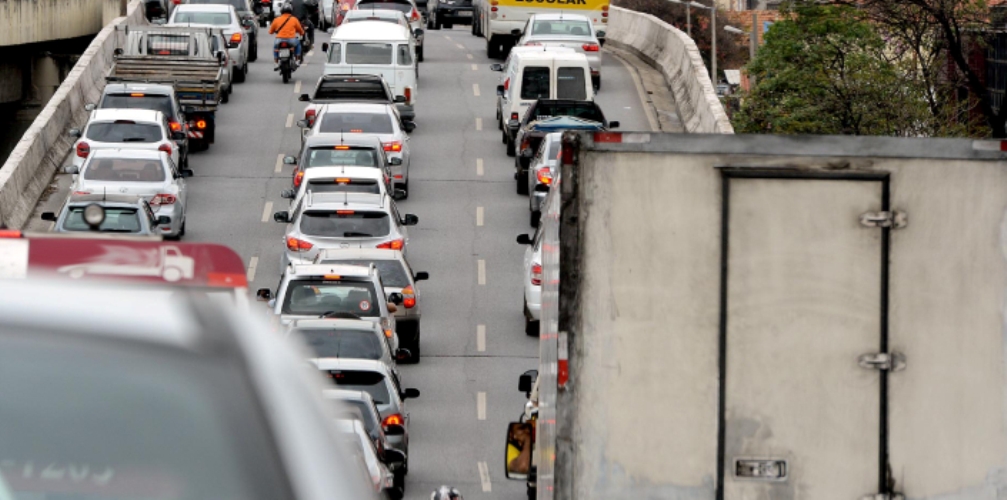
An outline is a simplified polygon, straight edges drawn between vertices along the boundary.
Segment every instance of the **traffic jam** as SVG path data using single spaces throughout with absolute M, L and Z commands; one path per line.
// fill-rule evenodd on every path
M 431 276 L 410 259 L 410 234 L 423 214 L 409 213 L 410 173 L 423 168 L 410 149 L 410 135 L 416 128 L 425 32 L 466 24 L 480 37 L 509 6 L 456 0 L 344 0 L 288 4 L 259 0 L 151 0 L 146 8 L 161 15 L 148 26 L 124 28 L 100 98 L 89 105 L 86 125 L 68 131 L 74 146 L 62 171 L 73 179 L 59 210 L 40 213 L 49 232 L 0 229 L 0 398 L 0 437 L 0 498 L 390 498 L 405 497 L 410 462 L 425 458 L 410 454 L 410 401 L 421 396 L 398 367 L 422 362 L 422 286 Z M 297 96 L 305 110 L 296 118 L 301 150 L 280 160 L 292 175 L 280 196 L 290 204 L 268 215 L 285 229 L 276 286 L 251 291 L 243 258 L 223 244 L 186 241 L 187 208 L 202 168 L 198 153 L 216 147 L 218 119 L 255 62 L 275 65 L 273 77 L 288 83 L 311 50 L 322 53 L 324 74 Z M 545 5 L 507 32 L 513 36 L 487 52 L 501 60 L 488 68 L 500 74 L 494 100 L 503 153 L 514 160 L 515 193 L 527 197 L 529 226 L 537 227 L 560 160 L 560 137 L 565 130 L 605 131 L 618 127 L 593 100 L 601 85 L 600 51 L 605 27 L 595 14 L 563 13 Z M 541 236 L 537 230 L 517 238 L 527 248 L 523 269 L 525 334 L 538 337 L 541 305 Z M 509 477 L 527 480 L 529 498 L 535 498 L 534 463 L 507 472 Z M 436 500 L 461 499 L 459 489 L 442 485 L 430 495 Z M 274 45 L 273 54 L 257 51 L 260 36 Z M 326 42 L 315 45 L 315 30 L 332 32 Z M 16 380 L 32 380 L 29 392 Z

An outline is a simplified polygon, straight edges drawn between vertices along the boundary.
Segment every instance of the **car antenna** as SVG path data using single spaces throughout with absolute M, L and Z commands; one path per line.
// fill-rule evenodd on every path
M 348 206 L 348 192 L 344 191 L 344 207 L 347 206 Z

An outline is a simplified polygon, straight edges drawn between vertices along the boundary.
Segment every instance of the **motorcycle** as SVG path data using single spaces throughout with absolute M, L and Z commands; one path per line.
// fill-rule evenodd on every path
M 314 26 L 310 19 L 302 20 L 302 25 L 306 34 L 300 36 L 301 39 L 302 54 L 305 54 L 313 48 L 314 36 Z
M 253 10 L 258 17 L 260 27 L 268 27 L 274 18 L 273 6 L 272 5 L 272 0 L 255 0 L 253 6 Z
M 292 72 L 296 70 L 297 64 L 294 55 L 295 48 L 286 41 L 283 41 L 278 44 L 277 48 L 280 67 L 279 71 L 280 71 L 282 77 L 283 83 L 289 83 Z

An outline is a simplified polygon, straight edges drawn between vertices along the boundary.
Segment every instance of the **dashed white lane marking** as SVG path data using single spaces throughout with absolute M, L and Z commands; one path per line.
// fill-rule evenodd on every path
M 466 48 L 461 44 L 456 44 L 456 47 L 460 49 L 464 49 L 463 50 Z
M 262 215 L 261 222 L 267 222 L 273 207 L 273 202 L 268 200 L 265 204 Z
M 314 55 L 314 53 L 313 49 L 306 53 L 305 57 L 310 57 Z
M 300 94 L 302 82 L 298 79 L 295 83 L 293 92 L 296 94 Z
M 486 420 L 486 392 L 481 392 L 481 391 L 477 393 L 477 418 L 481 421 Z
M 295 114 L 291 113 L 287 116 L 286 122 L 285 124 L 286 128 L 291 128 L 293 124 L 294 119 L 294 115 Z
M 473 86 L 473 90 L 474 96 L 478 97 L 480 96 L 480 92 L 479 85 L 476 83 L 474 83 Z
M 467 58 L 471 60 L 474 59 L 473 55 L 471 54 L 466 54 Z
M 475 123 L 476 123 L 475 127 L 477 131 L 481 131 L 482 129 L 482 118 L 477 117 Z M 476 95 L 478 96 L 479 95 L 478 91 L 476 91 Z
M 482 158 L 477 158 L 476 161 L 476 170 L 477 176 L 483 176 L 484 174 L 484 163 Z
M 477 227 L 480 227 L 484 225 L 484 207 L 480 206 L 476 208 L 476 223 Z
M 449 36 L 445 36 L 445 40 L 446 39 L 450 41 L 453 39 Z
M 477 352 L 485 352 L 486 348 L 486 329 L 485 325 L 477 325 Z
M 478 71 L 478 66 L 476 64 L 472 64 L 471 67 L 472 70 L 474 71 Z
M 478 274 L 477 272 L 478 285 L 486 285 L 486 277 L 485 260 L 479 259 L 477 262 L 477 268 Z
M 283 166 L 283 160 L 284 156 L 281 152 L 279 155 L 278 153 L 277 160 L 275 166 L 274 172 L 279 174 L 282 170 Z
M 488 466 L 486 462 L 478 462 L 478 465 L 482 488 L 482 492 L 491 492 L 491 484 Z
M 255 277 L 258 260 L 258 256 L 254 256 L 250 258 L 246 276 L 247 281 L 250 282 L 254 281 L 254 277 Z

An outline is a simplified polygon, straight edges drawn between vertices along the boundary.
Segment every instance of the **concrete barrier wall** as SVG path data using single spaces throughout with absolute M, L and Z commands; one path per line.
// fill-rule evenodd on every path
M 87 103 L 96 102 L 104 86 L 104 77 L 112 62 L 112 53 L 122 35 L 116 32 L 115 27 L 120 24 L 146 24 L 141 1 L 133 0 L 128 7 L 126 16 L 117 18 L 102 29 L 84 53 L 51 99 L 16 146 L 0 170 L 0 222 L 12 228 L 21 228 L 30 216 L 36 204 L 75 141 L 66 134 L 71 127 L 83 128 L 89 114 L 84 108 Z
M 10 46 L 95 35 L 112 20 L 125 14 L 125 6 L 121 0 L 2 0 L 0 4 L 0 46 Z
M 722 133 L 733 134 L 734 130 L 710 80 L 709 72 L 694 41 L 683 32 L 653 16 L 617 7 L 611 7 L 607 43 L 632 52 L 657 68 L 662 72 L 673 94 L 679 109 L 680 116 L 687 132 L 692 133 Z

